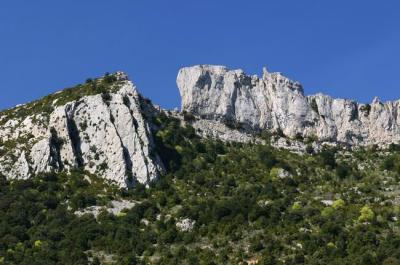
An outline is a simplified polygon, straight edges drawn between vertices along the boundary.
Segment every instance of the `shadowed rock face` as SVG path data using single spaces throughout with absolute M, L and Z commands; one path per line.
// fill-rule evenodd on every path
M 0 135 L 5 142 L 15 141 L 19 142 L 14 150 L 0 158 L 0 173 L 8 177 L 21 178 L 27 178 L 34 174 L 42 172 L 68 170 L 75 168 L 81 168 L 110 180 L 122 187 L 133 185 L 135 181 L 146 184 L 156 178 L 163 169 L 162 163 L 157 155 L 153 151 L 153 142 L 149 123 L 142 114 L 141 105 L 141 97 L 132 83 L 124 78 L 119 84 L 119 88 L 110 93 L 85 96 L 79 99 L 57 107 L 50 114 L 48 121 L 37 122 L 39 114 L 25 117 L 8 122 L 0 127 Z M 29 141 L 22 143 L 19 140 L 24 138 L 27 134 L 32 134 Z M 19 157 L 17 163 L 13 163 L 9 156 Z
M 377 98 L 370 104 L 362 104 L 351 100 L 337 99 L 321 94 L 305 96 L 302 86 L 297 82 L 293 81 L 278 73 L 269 73 L 264 69 L 262 77 L 248 76 L 241 70 L 230 70 L 223 66 L 200 65 L 191 67 L 182 68 L 179 72 L 177 82 L 182 99 L 182 110 L 196 114 L 206 119 L 239 123 L 250 131 L 270 130 L 275 131 L 282 130 L 285 135 L 292 137 L 299 135 L 306 137 L 317 137 L 323 141 L 342 142 L 352 145 L 385 144 L 400 141 L 400 124 L 399 113 L 400 101 L 381 103 Z

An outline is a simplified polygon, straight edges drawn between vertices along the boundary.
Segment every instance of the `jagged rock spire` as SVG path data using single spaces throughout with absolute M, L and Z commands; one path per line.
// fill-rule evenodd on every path
M 263 79 L 266 79 L 269 74 L 269 73 L 266 66 L 264 66 L 262 70 L 263 70 Z

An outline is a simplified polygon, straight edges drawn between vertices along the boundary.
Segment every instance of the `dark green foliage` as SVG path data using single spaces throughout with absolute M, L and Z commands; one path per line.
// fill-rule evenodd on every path
M 306 147 L 306 153 L 311 154 L 315 153 L 314 152 L 314 147 L 313 149 L 312 145 L 308 144 Z
M 87 196 L 95 196 L 95 190 L 90 191 L 87 181 L 82 183 L 82 173 L 76 172 L 68 176 L 64 175 L 49 174 L 43 175 L 31 180 L 8 182 L 3 178 L 1 179 L 0 192 L 2 196 L 0 204 L 0 256 L 4 258 L 6 264 L 87 264 L 87 257 L 83 252 L 88 246 L 87 240 L 97 235 L 95 219 L 91 218 L 85 218 L 79 219 L 71 213 L 63 202 L 67 199 L 71 201 L 76 201 L 80 194 Z
M 79 124 L 80 125 L 80 129 L 83 131 L 87 131 L 86 130 L 88 126 L 88 124 L 86 120 L 85 121 Z
M 394 156 L 390 156 L 386 158 L 383 162 L 383 168 L 387 170 L 393 170 L 395 166 L 395 158 Z
M 394 171 L 400 174 L 400 154 L 391 154 L 383 159 L 382 166 L 383 169 L 385 170 Z
M 400 144 L 391 143 L 389 146 L 389 152 L 399 152 L 400 150 Z
M 375 150 L 361 150 L 348 154 L 332 149 L 326 149 L 319 153 L 298 155 L 282 150 L 277 150 L 268 145 L 229 143 L 197 137 L 191 125 L 183 127 L 180 120 L 161 115 L 153 119 L 157 121 L 158 130 L 154 132 L 159 154 L 167 167 L 167 173 L 148 187 L 138 184 L 132 189 L 118 190 L 84 171 L 75 171 L 70 174 L 44 174 L 25 181 L 21 180 L 8 181 L 0 176 L 0 262 L 3 257 L 5 264 L 104 264 L 104 254 L 118 264 L 245 264 L 257 259 L 262 264 L 398 264 L 400 256 L 399 224 L 392 218 L 398 215 L 398 210 L 382 187 L 383 178 L 396 188 L 399 165 L 399 154 L 393 152 L 387 155 Z M 104 211 L 96 219 L 91 215 L 77 216 L 72 213 L 76 210 L 95 205 L 108 205 L 109 201 L 117 198 L 138 201 L 136 205 L 122 214 L 115 216 Z M 182 232 L 175 225 L 182 218 L 189 218 L 196 222 L 192 231 Z M 336 202 L 330 207 L 321 203 L 325 199 L 331 199 Z M 358 166 L 368 161 L 372 169 L 364 170 Z M 361 211 L 371 213 L 366 223 Z
M 113 75 L 109 75 L 111 74 L 106 73 L 104 77 L 104 82 L 108 84 L 110 84 L 117 81 L 117 78 Z
M 195 121 L 195 117 L 192 113 L 184 111 L 183 113 L 184 117 L 184 121 L 188 122 L 192 122 Z
M 361 112 L 363 112 L 365 116 L 369 116 L 371 110 L 371 106 L 370 104 L 366 104 L 360 107 Z
M 335 154 L 335 150 L 331 149 L 325 149 L 321 151 L 320 155 L 321 163 L 326 166 L 328 166 L 332 168 L 335 168 L 336 166 Z
M 102 93 L 102 98 L 104 102 L 109 103 L 107 102 L 111 101 L 112 98 L 110 93 L 106 92 Z
M 243 125 L 239 122 L 233 119 L 227 118 L 223 121 L 226 126 L 231 129 L 242 129 Z
M 336 167 L 336 173 L 340 179 L 344 179 L 350 175 L 351 171 L 350 167 L 344 163 L 340 164 Z
M 295 136 L 295 140 L 299 141 L 303 141 L 304 139 L 304 138 L 301 133 L 297 133 Z
M 285 135 L 282 129 L 280 128 L 279 127 L 276 131 L 276 135 L 278 135 L 280 137 L 285 137 Z

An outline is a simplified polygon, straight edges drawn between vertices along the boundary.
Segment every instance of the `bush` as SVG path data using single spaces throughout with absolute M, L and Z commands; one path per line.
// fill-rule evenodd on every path
M 306 153 L 311 154 L 315 153 L 314 152 L 314 147 L 313 149 L 312 145 L 308 144 L 306 147 Z
M 111 101 L 112 99 L 112 98 L 111 94 L 107 92 L 103 92 L 102 95 L 101 93 L 103 101 L 107 103 Z
M 360 214 L 359 219 L 358 217 L 359 222 L 369 222 L 373 220 L 375 216 L 375 215 L 371 208 L 367 205 L 366 205 L 360 210 Z
M 330 149 L 323 149 L 325 150 L 321 151 L 320 156 L 319 154 L 321 161 L 322 165 L 332 167 L 330 168 L 335 168 L 336 166 L 335 151 Z
M 341 209 L 344 208 L 345 204 L 344 200 L 340 199 L 339 199 L 335 201 L 334 202 L 332 206 L 335 210 Z
M 337 165 L 336 170 L 336 172 L 337 176 L 341 179 L 345 179 L 348 175 L 349 177 L 349 175 L 351 171 L 350 167 L 347 165 L 342 163 L 342 164 Z M 330 161 L 330 166 L 332 166 L 332 164 Z
M 366 105 L 362 105 L 360 108 L 360 111 L 364 113 L 365 116 L 369 116 L 371 109 L 371 105 L 369 104 L 364 104 Z
M 103 79 L 106 84 L 110 84 L 117 81 L 117 79 L 115 75 L 112 75 L 108 73 L 106 73 L 104 77 L 104 79 Z
M 282 129 L 280 128 L 279 127 L 276 131 L 276 135 L 278 135 L 280 137 L 285 137 L 285 135 Z
M 394 169 L 395 167 L 395 160 L 394 156 L 390 156 L 386 158 L 383 162 L 383 169 L 388 170 L 389 170 L 389 171 Z
M 196 119 L 194 115 L 192 113 L 184 111 L 183 113 L 184 119 L 184 121 L 189 122 L 189 123 L 195 121 Z

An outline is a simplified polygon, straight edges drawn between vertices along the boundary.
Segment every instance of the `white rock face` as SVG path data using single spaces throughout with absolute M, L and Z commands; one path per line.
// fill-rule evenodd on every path
M 139 202 L 124 200 L 117 201 L 119 200 L 114 200 L 110 202 L 110 207 L 104 206 L 90 206 L 86 208 L 75 211 L 74 214 L 80 217 L 86 214 L 93 214 L 96 219 L 100 213 L 104 210 L 114 215 L 118 215 L 126 209 L 128 210 L 134 207 Z
M 21 179 L 26 179 L 30 177 L 29 166 L 27 160 L 26 161 L 25 151 L 23 151 L 11 170 L 11 174 L 13 174 L 17 176 Z
M 245 143 L 255 141 L 258 139 L 253 135 L 245 132 L 241 132 L 237 130 L 231 129 L 224 124 L 220 122 L 212 120 L 201 119 L 194 121 L 191 125 L 196 129 L 196 133 L 201 136 L 205 138 L 210 137 L 215 139 L 219 139 L 223 141 L 231 141 Z
M 185 218 L 180 220 L 176 223 L 176 227 L 181 231 L 184 232 L 188 232 L 192 231 L 196 222 L 194 220 L 187 218 Z
M 112 181 L 121 187 L 133 185 L 135 181 L 142 183 L 147 183 L 157 178 L 163 167 L 158 155 L 152 151 L 154 146 L 149 125 L 141 110 L 141 98 L 134 85 L 123 76 L 119 75 L 122 82 L 119 89 L 105 97 L 100 94 L 87 96 L 80 99 L 55 108 L 51 113 L 47 122 L 38 122 L 36 116 L 26 118 L 22 121 L 16 119 L 10 120 L 0 127 L 0 137 L 8 143 L 17 142 L 16 147 L 10 151 L 12 154 L 2 156 L 0 151 L 0 173 L 10 178 L 25 178 L 41 172 L 68 170 L 78 167 Z M 14 162 L 9 157 L 20 157 Z M 35 124 L 31 120 L 36 120 Z
M 182 110 L 195 114 L 207 119 L 239 124 L 250 131 L 270 130 L 275 131 L 282 130 L 286 136 L 293 137 L 300 135 L 304 137 L 316 137 L 322 141 L 340 142 L 355 145 L 386 144 L 400 141 L 400 101 L 381 103 L 377 98 L 370 104 L 361 104 L 354 101 L 342 99 L 334 99 L 328 96 L 320 94 L 309 96 L 305 96 L 301 85 L 297 82 L 292 81 L 279 73 L 270 73 L 265 69 L 262 77 L 248 76 L 241 70 L 230 70 L 223 66 L 200 65 L 191 67 L 182 68 L 179 72 L 177 82 L 182 99 Z
M 32 172 L 36 174 L 43 172 L 47 172 L 51 171 L 52 166 L 51 168 L 50 162 L 51 158 L 50 151 L 50 144 L 49 146 L 50 138 L 48 137 L 45 138 L 39 141 L 32 147 L 30 155 L 32 160 L 32 166 L 31 164 Z M 2 173 L 7 176 L 6 172 Z M 11 178 L 14 175 L 10 175 Z

